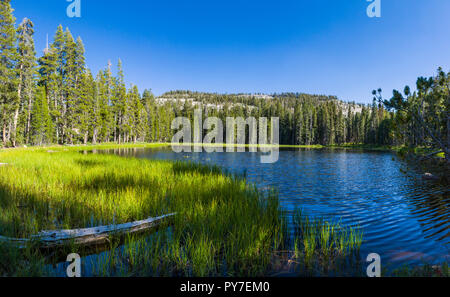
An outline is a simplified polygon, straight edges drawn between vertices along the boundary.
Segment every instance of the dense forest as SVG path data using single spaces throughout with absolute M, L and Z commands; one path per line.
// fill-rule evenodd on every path
M 416 93 L 405 87 L 404 95 L 395 91 L 392 100 L 383 100 L 380 90 L 373 92 L 374 97 L 373 104 L 368 105 L 340 102 L 336 97 L 290 93 L 267 95 L 243 94 L 226 95 L 183 91 L 172 91 L 157 98 L 147 89 L 141 93 L 136 85 L 126 86 L 122 62 L 118 61 L 115 75 L 109 61 L 105 68 L 95 75 L 86 67 L 85 50 L 81 37 L 74 39 L 69 29 L 57 28 L 53 41 L 38 59 L 33 40 L 34 30 L 32 21 L 25 18 L 17 26 L 9 0 L 1 0 L 0 5 L 0 109 L 1 145 L 5 147 L 15 147 L 20 145 L 73 144 L 112 142 L 122 143 L 131 142 L 170 142 L 174 132 L 171 128 L 172 119 L 182 116 L 192 119 L 195 109 L 201 109 L 206 116 L 216 116 L 223 120 L 227 117 L 280 117 L 280 144 L 311 145 L 315 144 L 328 145 L 350 143 L 359 144 L 429 146 L 449 154 L 449 93 L 450 75 L 439 69 L 437 76 L 429 79 L 419 78 Z
M 406 145 L 410 147 L 424 147 L 437 150 L 428 155 L 432 156 L 439 153 L 444 153 L 447 162 L 450 162 L 450 73 L 444 72 L 440 67 L 436 76 L 428 78 L 422 77 L 418 77 L 416 85 L 416 91 L 412 92 L 409 86 L 404 87 L 403 94 L 395 89 L 393 92 L 393 97 L 388 100 L 383 100 L 381 90 L 373 91 L 374 99 L 384 104 L 388 110 L 394 111 L 394 116 L 391 122 L 391 128 L 393 133 L 393 137 L 399 144 Z
M 280 143 L 290 145 L 313 145 L 317 144 L 328 145 L 352 143 L 388 144 L 392 143 L 387 126 L 392 115 L 384 109 L 382 105 L 377 103 L 372 106 L 368 106 L 352 103 L 345 103 L 334 97 L 292 93 L 268 95 L 249 95 L 245 94 L 231 95 L 212 94 L 184 91 L 176 91 L 167 93 L 156 99 L 159 104 L 171 105 L 176 115 L 192 117 L 194 109 L 201 107 L 205 115 L 218 117 L 224 122 L 227 117 L 253 117 L 257 119 L 261 117 L 280 117 Z

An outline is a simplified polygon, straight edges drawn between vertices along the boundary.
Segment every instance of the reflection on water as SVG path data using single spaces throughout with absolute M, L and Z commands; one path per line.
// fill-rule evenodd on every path
M 450 190 L 448 186 L 435 184 L 421 179 L 420 172 L 409 172 L 407 176 L 399 170 L 405 165 L 391 153 L 342 150 L 281 150 L 279 162 L 272 164 L 261 164 L 259 153 L 175 153 L 168 149 L 123 149 L 109 152 L 121 155 L 149 159 L 161 159 L 191 161 L 218 165 L 236 173 L 246 173 L 249 182 L 256 184 L 260 189 L 277 188 L 282 205 L 290 214 L 296 208 L 302 208 L 307 215 L 337 220 L 341 219 L 343 224 L 363 227 L 365 241 L 361 251 L 363 256 L 372 253 L 380 254 L 384 263 L 391 263 L 394 267 L 398 265 L 448 261 L 450 256 Z

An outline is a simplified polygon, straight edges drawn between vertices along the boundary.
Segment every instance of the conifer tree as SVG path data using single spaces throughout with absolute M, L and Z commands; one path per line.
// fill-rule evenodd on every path
M 34 25 L 29 19 L 25 18 L 21 23 L 17 31 L 18 43 L 18 62 L 17 66 L 19 79 L 18 84 L 18 100 L 21 107 L 25 114 L 25 126 L 22 132 L 24 135 L 24 140 L 27 144 L 31 127 L 31 112 L 35 85 L 36 65 L 36 55 L 33 36 L 34 32 Z M 19 107 L 17 107 L 14 116 L 14 130 L 13 146 L 16 146 L 17 130 L 17 120 L 19 116 Z
M 59 118 L 58 104 L 57 77 L 57 51 L 53 46 L 50 48 L 47 47 L 44 51 L 43 56 L 38 59 L 39 69 L 39 79 L 38 84 L 44 88 L 44 92 L 49 108 L 50 115 L 53 123 L 55 123 L 55 129 L 53 132 L 54 138 L 57 143 L 59 142 L 58 131 L 56 124 Z
M 115 129 L 115 140 L 120 144 L 124 140 L 125 128 L 126 122 L 125 121 L 127 109 L 127 93 L 122 63 L 122 62 L 119 58 L 118 65 L 118 72 L 114 89 L 114 99 L 113 106 Z
M 2 129 L 2 135 L 3 145 L 6 145 L 10 138 L 10 133 L 7 134 L 8 127 L 11 127 L 11 113 L 18 108 L 17 87 L 18 82 L 16 64 L 17 66 L 17 56 L 16 41 L 17 39 L 15 25 L 15 18 L 10 4 L 10 0 L 2 0 L 0 3 L 0 82 L 0 121 Z
M 45 88 L 41 86 L 37 88 L 35 101 L 32 108 L 31 125 L 32 136 L 31 139 L 32 144 L 37 145 L 47 144 L 51 144 L 53 140 L 52 137 L 52 130 L 54 129 L 50 115 L 45 94 Z
M 78 122 L 77 122 L 80 135 L 82 136 L 82 140 L 83 144 L 87 144 L 89 139 L 90 129 L 94 124 L 93 119 L 95 116 L 93 111 L 94 107 L 96 92 L 96 87 L 94 79 L 89 69 L 83 75 L 81 79 L 81 83 L 79 95 L 79 99 L 77 103 L 78 119 L 77 117 Z
M 135 144 L 141 136 L 145 136 L 144 133 L 145 133 L 146 115 L 144 107 L 141 101 L 140 95 L 137 86 L 132 86 L 128 95 L 129 117 L 128 116 L 129 130 L 130 136 Z

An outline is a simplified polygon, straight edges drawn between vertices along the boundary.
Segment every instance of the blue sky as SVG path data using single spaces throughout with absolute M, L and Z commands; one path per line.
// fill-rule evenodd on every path
M 37 49 L 40 55 L 45 47 L 46 34 L 52 39 L 57 26 L 61 24 L 71 30 L 74 36 L 81 36 L 85 44 L 87 63 L 94 73 L 105 67 L 109 59 L 115 66 L 119 57 L 123 60 L 127 83 L 137 84 L 140 89 L 150 88 L 158 95 L 166 91 L 184 89 L 225 93 L 268 93 L 294 91 L 319 94 L 336 95 L 345 101 L 371 102 L 371 89 L 382 87 L 387 98 L 394 88 L 401 89 L 407 84 L 413 86 L 417 76 L 432 76 L 440 65 L 450 71 L 450 0 L 382 0 L 382 17 L 378 19 L 366 17 L 366 8 L 370 3 L 365 0 L 203 0 L 81 0 L 82 18 L 67 18 L 66 8 L 70 3 L 65 0 L 11 0 L 18 21 L 27 16 L 35 23 Z

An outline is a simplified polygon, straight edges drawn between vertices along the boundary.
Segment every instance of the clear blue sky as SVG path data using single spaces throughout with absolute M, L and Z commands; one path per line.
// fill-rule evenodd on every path
M 166 91 L 180 89 L 229 93 L 241 92 L 264 93 L 291 91 L 333 95 L 347 101 L 371 102 L 371 89 L 382 87 L 386 96 L 390 96 L 393 88 L 403 89 L 405 84 L 414 85 L 417 76 L 429 76 L 434 74 L 439 65 L 450 71 L 450 0 L 382 0 L 382 18 L 370 19 L 366 14 L 367 0 L 182 0 L 82 0 L 82 18 L 72 20 L 66 16 L 67 0 L 11 0 L 18 21 L 27 16 L 35 23 L 37 49 L 40 55 L 45 46 L 46 33 L 52 39 L 57 26 L 69 27 L 74 36 L 81 36 L 85 44 L 88 65 L 95 73 L 106 66 L 109 59 L 115 66 L 119 57 L 123 60 L 127 83 L 137 84 L 141 90 L 150 88 L 158 95 Z

